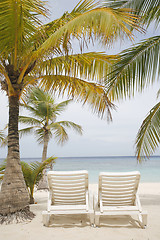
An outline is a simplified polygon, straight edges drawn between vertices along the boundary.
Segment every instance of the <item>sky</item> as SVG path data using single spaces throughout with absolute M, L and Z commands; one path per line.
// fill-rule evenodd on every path
M 58 120 L 65 120 L 72 121 L 82 126 L 83 130 L 83 135 L 81 136 L 72 131 L 68 131 L 69 137 L 69 141 L 63 146 L 58 146 L 53 138 L 50 142 L 48 150 L 48 156 L 65 157 L 103 156 L 135 156 L 135 139 L 139 128 L 143 120 L 149 111 L 158 101 L 156 97 L 159 88 L 158 84 L 155 84 L 144 91 L 143 94 L 136 94 L 134 98 L 125 100 L 126 101 L 115 102 L 116 107 L 117 105 L 116 111 L 112 111 L 113 122 L 108 123 L 106 119 L 101 120 L 97 115 L 92 113 L 91 109 L 87 105 L 83 106 L 79 103 L 71 103 L 65 112 L 60 116 Z M 33 135 L 27 136 L 20 139 L 20 154 L 22 158 L 40 158 L 42 154 L 42 145 L 38 145 Z M 50 0 L 49 3 L 51 13 L 50 18 L 52 20 L 61 16 L 66 11 L 71 11 L 78 1 L 76 0 Z M 0 130 L 3 129 L 8 121 L 8 100 L 4 93 L 0 92 Z M 106 51 L 108 54 L 112 54 L 120 52 L 123 49 L 130 46 L 132 42 L 126 41 L 121 43 L 117 42 L 112 46 L 112 48 Z M 157 34 L 157 32 L 152 25 L 144 35 L 136 33 L 135 42 Z M 7 153 L 7 148 L 0 148 L 0 158 L 5 158 Z M 88 50 L 102 51 L 99 45 L 91 46 Z M 66 99 L 58 99 L 55 101 L 59 102 Z M 159 156 L 159 148 L 155 154 Z

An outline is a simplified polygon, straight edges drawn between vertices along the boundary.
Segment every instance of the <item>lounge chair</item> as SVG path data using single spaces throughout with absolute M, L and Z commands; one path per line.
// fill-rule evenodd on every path
M 99 176 L 98 202 L 97 200 L 95 203 L 95 198 L 94 196 L 95 214 L 95 226 L 99 226 L 99 220 L 100 216 L 127 215 L 131 215 L 135 214 L 138 215 L 139 224 L 144 229 L 147 224 L 147 213 L 142 211 L 142 210 L 139 197 L 137 191 L 139 183 L 140 177 L 140 173 L 137 171 L 134 172 L 127 172 L 123 173 L 117 172 L 101 172 Z
M 54 215 L 79 214 L 81 215 L 86 214 L 90 217 L 90 223 L 94 225 L 94 210 L 89 210 L 89 204 L 88 181 L 88 172 L 83 170 L 84 171 L 49 171 L 47 175 L 48 179 L 49 193 L 48 199 L 47 210 L 42 212 L 43 219 L 43 223 L 45 226 L 49 226 L 50 215 Z

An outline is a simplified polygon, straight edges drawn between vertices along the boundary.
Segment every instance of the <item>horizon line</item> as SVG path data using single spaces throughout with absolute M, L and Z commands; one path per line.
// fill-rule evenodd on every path
M 95 158 L 99 157 L 103 158 L 104 157 L 108 157 L 106 158 L 113 157 L 115 158 L 118 157 L 116 158 L 121 157 L 133 157 L 138 158 L 134 155 L 108 155 L 110 156 L 106 155 L 104 156 L 65 156 L 67 157 L 62 156 L 56 157 L 59 158 Z M 30 158 L 37 159 L 43 158 L 41 156 L 39 157 L 22 157 L 19 159 L 26 159 L 24 158 L 32 159 Z M 148 159 L 154 157 L 160 157 L 160 155 L 156 155 L 148 157 Z M 1 158 L 0 159 L 8 158 L 7 157 L 3 157 Z

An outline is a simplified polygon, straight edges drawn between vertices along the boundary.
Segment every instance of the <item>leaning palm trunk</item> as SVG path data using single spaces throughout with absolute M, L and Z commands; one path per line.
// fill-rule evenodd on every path
M 42 162 L 44 162 L 47 158 L 47 153 L 49 138 L 48 132 L 46 129 L 44 136 L 44 142 L 43 149 L 42 158 Z M 47 176 L 47 172 L 45 168 L 43 171 L 43 176 L 38 185 L 38 190 L 47 189 L 48 189 Z
M 23 210 L 28 212 L 29 208 L 29 197 L 28 193 L 24 179 L 20 163 L 19 144 L 18 124 L 19 108 L 19 97 L 17 96 L 10 96 L 9 99 L 9 118 L 8 139 L 8 150 L 7 163 L 4 177 L 0 194 L 0 213 L 2 216 L 8 214 L 17 212 Z

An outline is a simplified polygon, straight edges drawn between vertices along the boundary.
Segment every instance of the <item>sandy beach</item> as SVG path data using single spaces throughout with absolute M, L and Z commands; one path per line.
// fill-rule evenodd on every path
M 31 222 L 27 223 L 23 223 L 7 225 L 0 225 L 0 239 L 7 240 L 48 240 L 53 239 L 62 240 L 91 240 L 89 239 L 95 240 L 99 239 L 104 240 L 108 239 L 109 240 L 160 240 L 160 223 L 159 225 L 160 217 L 160 183 L 141 183 L 139 188 L 139 192 L 142 206 L 143 210 L 147 210 L 148 214 L 148 225 L 146 229 L 141 229 L 136 221 L 136 217 L 132 218 L 128 217 L 113 218 L 101 219 L 101 224 L 99 228 L 94 228 L 90 226 L 86 218 L 82 225 L 79 216 L 75 217 L 71 216 L 67 218 L 68 217 L 56 217 L 51 223 L 50 227 L 44 227 L 42 223 L 42 211 L 46 210 L 47 198 L 47 191 L 36 191 L 34 195 L 37 204 L 31 205 L 31 210 L 37 215 Z M 91 200 L 93 195 L 97 190 L 97 184 L 91 184 L 90 186 Z

